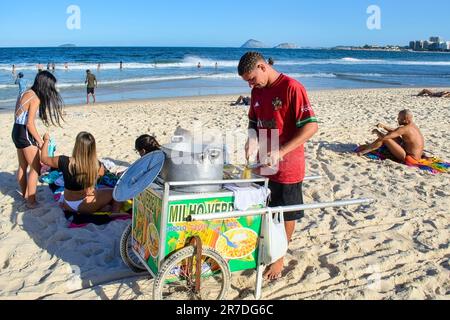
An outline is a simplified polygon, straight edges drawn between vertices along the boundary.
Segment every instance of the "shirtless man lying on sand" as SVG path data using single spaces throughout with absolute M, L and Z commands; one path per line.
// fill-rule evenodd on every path
M 414 164 L 422 158 L 424 150 L 424 139 L 418 127 L 413 123 L 413 113 L 409 110 L 404 110 L 399 113 L 398 118 L 399 128 L 395 129 L 390 128 L 383 124 L 378 124 L 377 128 L 386 130 L 389 133 L 385 134 L 375 128 L 372 132 L 378 136 L 378 139 L 372 143 L 359 148 L 358 153 L 361 156 L 378 149 L 384 145 L 388 148 L 391 153 L 396 159 L 402 163 L 409 163 Z

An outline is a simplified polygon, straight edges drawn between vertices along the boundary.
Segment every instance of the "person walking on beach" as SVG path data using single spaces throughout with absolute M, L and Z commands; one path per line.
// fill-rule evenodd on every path
M 37 182 L 41 168 L 40 163 L 39 150 L 43 145 L 43 141 L 35 126 L 36 114 L 43 122 L 47 126 L 51 124 L 60 126 L 60 120 L 63 120 L 62 113 L 63 101 L 60 95 L 56 89 L 56 79 L 49 71 L 43 71 L 37 74 L 33 85 L 30 90 L 23 92 L 19 97 L 16 104 L 13 130 L 12 131 L 12 139 L 17 150 L 19 168 L 16 175 L 22 196 L 26 200 L 28 208 L 33 208 L 37 206 L 36 194 Z M 29 171 L 27 176 L 28 167 Z
M 23 95 L 21 94 L 26 91 L 28 87 L 28 82 L 25 78 L 24 80 L 24 74 L 21 72 L 19 72 L 15 81 L 15 84 L 19 86 L 19 95 Z
M 88 69 L 87 71 L 86 69 L 86 77 L 85 84 L 87 84 L 87 104 L 89 104 L 90 98 L 89 100 L 89 95 L 92 95 L 93 97 L 93 102 L 96 103 L 95 88 L 97 88 L 97 80 L 95 75 Z
M 303 204 L 302 185 L 305 175 L 305 165 L 304 144 L 314 136 L 318 130 L 317 119 L 310 104 L 305 88 L 298 81 L 278 72 L 269 65 L 261 54 L 257 52 L 248 52 L 241 58 L 238 68 L 238 74 L 252 87 L 249 115 L 249 138 L 246 144 L 246 155 L 247 161 L 259 152 L 259 162 L 266 164 L 258 173 L 269 178 L 269 186 L 271 193 L 270 207 L 297 205 Z M 303 217 L 305 213 L 301 212 L 284 213 L 285 226 L 288 242 L 290 242 L 296 225 L 296 221 Z M 284 267 L 284 257 L 266 268 L 264 275 L 267 280 L 274 280 L 280 278 Z M 272 148 L 267 146 L 277 145 L 279 139 L 279 147 Z M 269 150 L 265 155 L 264 150 Z

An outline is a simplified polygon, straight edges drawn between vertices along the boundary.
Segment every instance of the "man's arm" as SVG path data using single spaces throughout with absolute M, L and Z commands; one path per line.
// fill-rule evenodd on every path
M 318 125 L 316 122 L 306 123 L 303 127 L 297 129 L 297 132 L 291 140 L 281 147 L 279 151 L 276 150 L 268 153 L 268 156 L 266 165 L 271 166 L 277 165 L 286 155 L 298 148 L 312 138 L 318 131 Z
M 280 160 L 286 155 L 298 148 L 312 138 L 318 131 L 318 125 L 315 121 L 310 123 L 308 123 L 302 127 L 297 129 L 295 136 L 287 143 L 280 148 Z
M 396 129 L 389 127 L 381 123 L 380 122 L 377 126 L 377 128 L 383 129 L 387 131 L 388 132 L 392 132 L 396 130 Z

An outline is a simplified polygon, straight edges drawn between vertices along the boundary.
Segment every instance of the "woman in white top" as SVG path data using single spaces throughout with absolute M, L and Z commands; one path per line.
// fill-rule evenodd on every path
M 60 121 L 62 119 L 62 113 L 63 101 L 56 89 L 56 79 L 49 71 L 42 71 L 37 74 L 33 85 L 30 90 L 23 92 L 19 97 L 16 104 L 13 130 L 12 131 L 12 139 L 16 147 L 17 151 L 19 166 L 17 174 L 17 178 L 22 195 L 27 202 L 28 207 L 32 208 L 37 205 L 36 196 L 37 181 L 40 173 L 40 164 L 39 149 L 43 146 L 43 141 L 36 128 L 35 121 L 37 114 L 47 127 L 51 124 L 60 126 Z M 30 169 L 27 177 L 28 168 Z

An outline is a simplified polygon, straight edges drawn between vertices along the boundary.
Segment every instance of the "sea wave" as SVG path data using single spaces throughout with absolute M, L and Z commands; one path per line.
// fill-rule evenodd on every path
M 408 60 L 369 59 L 361 59 L 350 57 L 346 57 L 338 59 L 310 59 L 288 60 L 275 60 L 276 65 L 285 66 L 310 65 L 323 65 L 327 64 L 344 65 L 358 65 L 362 64 L 369 65 L 405 65 L 428 66 L 450 66 L 450 61 L 430 61 Z M 197 68 L 198 64 L 205 68 L 215 68 L 217 63 L 218 68 L 237 68 L 239 60 L 216 60 L 209 58 L 204 58 L 196 56 L 187 56 L 178 61 L 140 62 L 123 62 L 123 70 L 142 69 L 158 69 Z M 85 70 L 90 69 L 94 71 L 98 71 L 98 63 L 89 62 L 83 63 L 69 63 L 68 67 L 68 71 L 79 70 Z M 38 67 L 34 64 L 16 64 L 16 71 L 24 71 L 29 70 L 36 71 Z M 104 63 L 100 64 L 100 70 L 119 70 L 119 62 L 115 63 Z M 9 64 L 0 64 L 0 71 L 5 72 L 11 72 L 13 67 Z M 56 64 L 55 66 L 57 71 L 65 70 L 64 64 Z

